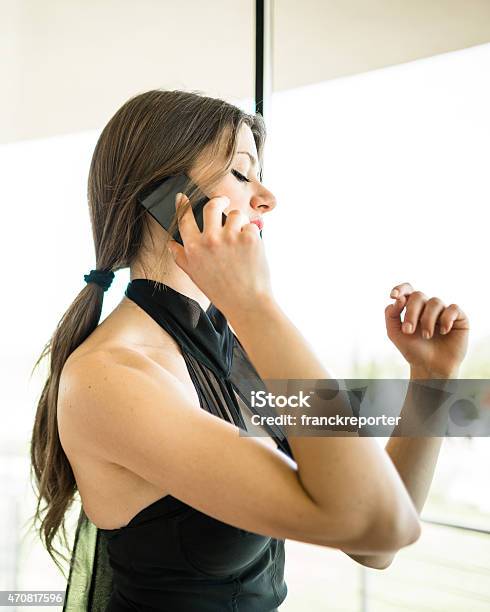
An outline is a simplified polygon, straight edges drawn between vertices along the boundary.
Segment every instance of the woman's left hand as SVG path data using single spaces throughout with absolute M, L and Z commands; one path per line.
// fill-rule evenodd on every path
M 457 304 L 451 304 L 446 307 L 442 300 L 436 297 L 428 299 L 423 292 L 414 290 L 408 282 L 394 286 L 389 297 L 396 298 L 395 303 L 388 305 L 385 310 L 386 327 L 388 336 L 405 358 L 413 371 L 435 378 L 448 377 L 456 373 L 467 351 L 469 328 L 469 319 Z M 403 324 L 399 316 L 405 307 L 406 311 Z

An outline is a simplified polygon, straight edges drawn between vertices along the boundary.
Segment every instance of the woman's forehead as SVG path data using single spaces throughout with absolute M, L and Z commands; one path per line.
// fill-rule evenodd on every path
M 256 146 L 254 137 L 251 128 L 246 124 L 242 124 L 238 134 L 237 144 L 238 143 L 237 151 L 249 151 L 252 155 L 256 156 Z

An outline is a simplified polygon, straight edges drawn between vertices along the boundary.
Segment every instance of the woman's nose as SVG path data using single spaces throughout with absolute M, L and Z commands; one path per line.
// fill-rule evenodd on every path
M 257 194 L 253 196 L 251 204 L 253 208 L 261 214 L 267 213 L 272 211 L 275 207 L 277 203 L 275 196 L 269 190 L 265 190 L 261 193 Z

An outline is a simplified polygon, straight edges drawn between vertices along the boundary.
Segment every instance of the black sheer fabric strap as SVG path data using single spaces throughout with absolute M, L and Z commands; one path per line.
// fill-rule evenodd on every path
M 112 569 L 109 563 L 105 536 L 89 519 L 81 507 L 75 535 L 70 567 L 63 608 L 63 612 L 105 612 L 112 593 Z

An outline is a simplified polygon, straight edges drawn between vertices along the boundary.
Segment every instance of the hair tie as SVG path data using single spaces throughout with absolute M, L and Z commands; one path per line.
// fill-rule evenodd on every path
M 115 275 L 112 270 L 91 270 L 89 274 L 85 274 L 84 278 L 87 283 L 93 282 L 103 288 L 104 292 L 109 288 Z

